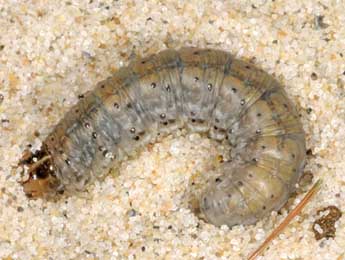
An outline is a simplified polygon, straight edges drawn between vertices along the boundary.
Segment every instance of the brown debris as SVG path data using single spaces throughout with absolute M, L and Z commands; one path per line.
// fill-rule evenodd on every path
M 327 215 L 321 217 L 313 223 L 313 224 L 312 228 L 315 235 L 316 240 L 319 240 L 323 238 L 334 238 L 335 236 L 336 229 L 335 227 L 335 223 L 342 215 L 341 211 L 335 206 L 330 206 L 326 207 L 317 211 L 317 215 L 319 215 L 328 211 L 329 211 Z M 320 232 L 320 229 L 322 229 L 322 232 Z

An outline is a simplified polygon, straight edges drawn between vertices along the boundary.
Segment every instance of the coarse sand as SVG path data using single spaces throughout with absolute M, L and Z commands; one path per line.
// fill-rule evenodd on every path
M 76 194 L 65 194 L 56 202 L 41 200 L 28 200 L 19 183 L 23 178 L 16 166 L 24 150 L 28 148 L 36 150 L 53 127 L 78 100 L 78 95 L 92 89 L 94 85 L 136 57 L 145 56 L 167 48 L 179 48 L 183 46 L 209 47 L 230 51 L 238 57 L 249 60 L 276 77 L 284 86 L 289 96 L 297 106 L 306 132 L 308 153 L 306 171 L 313 172 L 314 180 L 323 178 L 322 189 L 303 211 L 270 246 L 260 259 L 309 259 L 336 260 L 345 259 L 345 215 L 336 222 L 335 238 L 316 240 L 311 225 L 319 217 L 316 210 L 333 205 L 344 211 L 345 159 L 345 2 L 328 0 L 312 1 L 305 0 L 211 1 L 123 1 L 74 0 L 60 1 L 33 0 L 29 1 L 0 0 L 0 259 L 245 259 L 286 216 L 289 211 L 302 199 L 303 192 L 296 195 L 280 213 L 274 213 L 252 226 L 215 227 L 199 219 L 189 208 L 188 204 L 203 173 L 213 171 L 226 148 L 197 134 L 175 133 L 146 148 L 136 157 L 123 162 L 117 172 L 91 185 L 87 191 Z

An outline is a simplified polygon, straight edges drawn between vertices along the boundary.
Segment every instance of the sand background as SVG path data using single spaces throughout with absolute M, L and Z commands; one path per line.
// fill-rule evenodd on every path
M 345 250 L 344 215 L 336 224 L 337 233 L 334 239 L 316 241 L 311 226 L 317 217 L 316 211 L 331 204 L 344 210 L 345 160 L 345 91 L 344 87 L 345 73 L 345 1 L 97 1 L 0 1 L 0 259 L 243 259 L 259 245 L 270 232 L 302 198 L 301 193 L 279 214 L 275 213 L 254 225 L 246 227 L 238 226 L 230 230 L 226 227 L 218 228 L 200 221 L 188 208 L 186 200 L 192 181 L 204 172 L 214 168 L 223 148 L 197 135 L 185 135 L 181 133 L 171 136 L 144 150 L 137 158 L 125 162 L 121 165 L 119 178 L 111 176 L 91 186 L 88 191 L 74 196 L 65 196 L 55 203 L 42 200 L 28 200 L 22 192 L 20 171 L 15 168 L 24 148 L 38 149 L 43 139 L 85 91 L 92 89 L 95 83 L 105 78 L 135 57 L 144 56 L 168 48 L 179 48 L 183 46 L 211 47 L 230 51 L 238 57 L 250 60 L 278 78 L 284 84 L 288 94 L 298 107 L 307 136 L 307 146 L 313 154 L 308 156 L 306 170 L 314 173 L 314 180 L 322 178 L 324 182 L 321 191 L 302 213 L 273 243 L 261 259 L 344 259 Z

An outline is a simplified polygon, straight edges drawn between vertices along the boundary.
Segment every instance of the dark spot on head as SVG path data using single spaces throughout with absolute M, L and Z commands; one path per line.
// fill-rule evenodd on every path
M 84 95 L 82 94 L 80 95 L 78 95 L 79 100 L 80 99 L 84 98 Z
M 250 173 L 249 175 L 248 173 L 248 177 L 251 178 L 254 176 Z
M 213 130 L 218 130 L 218 127 L 216 126 L 212 127 L 215 129 Z
M 140 64 L 145 64 L 147 62 L 144 60 L 140 62 L 142 63 Z
M 285 103 L 282 105 L 286 108 L 288 108 L 288 105 Z
M 78 113 L 79 113 L 79 109 L 76 109 L 75 112 Z
M 312 149 L 308 148 L 310 149 L 307 149 L 306 154 L 309 156 L 314 155 L 312 153 Z
M 237 89 L 236 88 L 232 88 L 233 93 L 236 93 L 237 91 Z
M 132 104 L 130 103 L 129 103 L 125 106 L 127 106 L 127 108 L 131 109 L 132 108 Z
M 293 159 L 294 157 L 295 159 L 296 155 L 292 153 L 291 155 Z
M 168 126 L 168 122 L 166 121 L 165 120 L 162 124 L 166 126 L 167 124 Z
M 104 83 L 103 85 L 102 83 L 101 88 L 104 89 L 105 87 Z
M 195 123 L 197 121 L 195 119 L 191 119 L 191 122 Z
M 135 136 L 134 139 L 135 140 L 137 141 L 141 138 L 139 136 Z
M 266 210 L 266 206 L 263 206 L 262 209 L 265 210 Z
M 262 114 L 261 113 L 257 113 L 257 117 L 261 117 Z
M 274 194 L 271 194 L 270 198 L 273 199 L 274 198 Z
M 194 51 L 193 54 L 194 55 L 199 55 L 199 52 L 198 51 Z
M 264 145 L 261 146 L 262 149 L 266 149 L 266 146 Z
M 38 170 L 36 173 L 36 177 L 40 179 L 44 179 L 48 177 L 49 175 L 48 171 L 42 170 L 44 171 Z
M 248 65 L 245 66 L 246 69 L 250 69 L 250 66 Z

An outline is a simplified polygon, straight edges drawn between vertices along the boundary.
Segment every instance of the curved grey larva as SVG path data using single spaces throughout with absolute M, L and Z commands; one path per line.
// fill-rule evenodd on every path
M 93 180 L 104 175 L 112 166 L 126 155 L 132 155 L 141 147 L 154 140 L 158 133 L 167 133 L 184 126 L 194 132 L 206 133 L 209 137 L 220 141 L 227 138 L 232 148 L 231 153 L 232 161 L 224 163 L 221 170 L 224 174 L 210 185 L 200 200 L 200 209 L 207 220 L 216 225 L 250 224 L 255 222 L 269 212 L 280 208 L 286 201 L 293 190 L 304 166 L 305 154 L 305 139 L 303 130 L 296 111 L 280 85 L 270 76 L 261 70 L 246 62 L 236 59 L 227 52 L 217 50 L 190 48 L 184 48 L 178 51 L 170 49 L 132 63 L 98 84 L 94 91 L 87 94 L 61 121 L 43 143 L 42 149 L 25 162 L 32 163 L 32 157 L 38 157 L 38 162 L 31 167 L 29 180 L 24 184 L 24 190 L 28 195 L 37 196 L 50 189 L 71 189 L 80 190 Z

